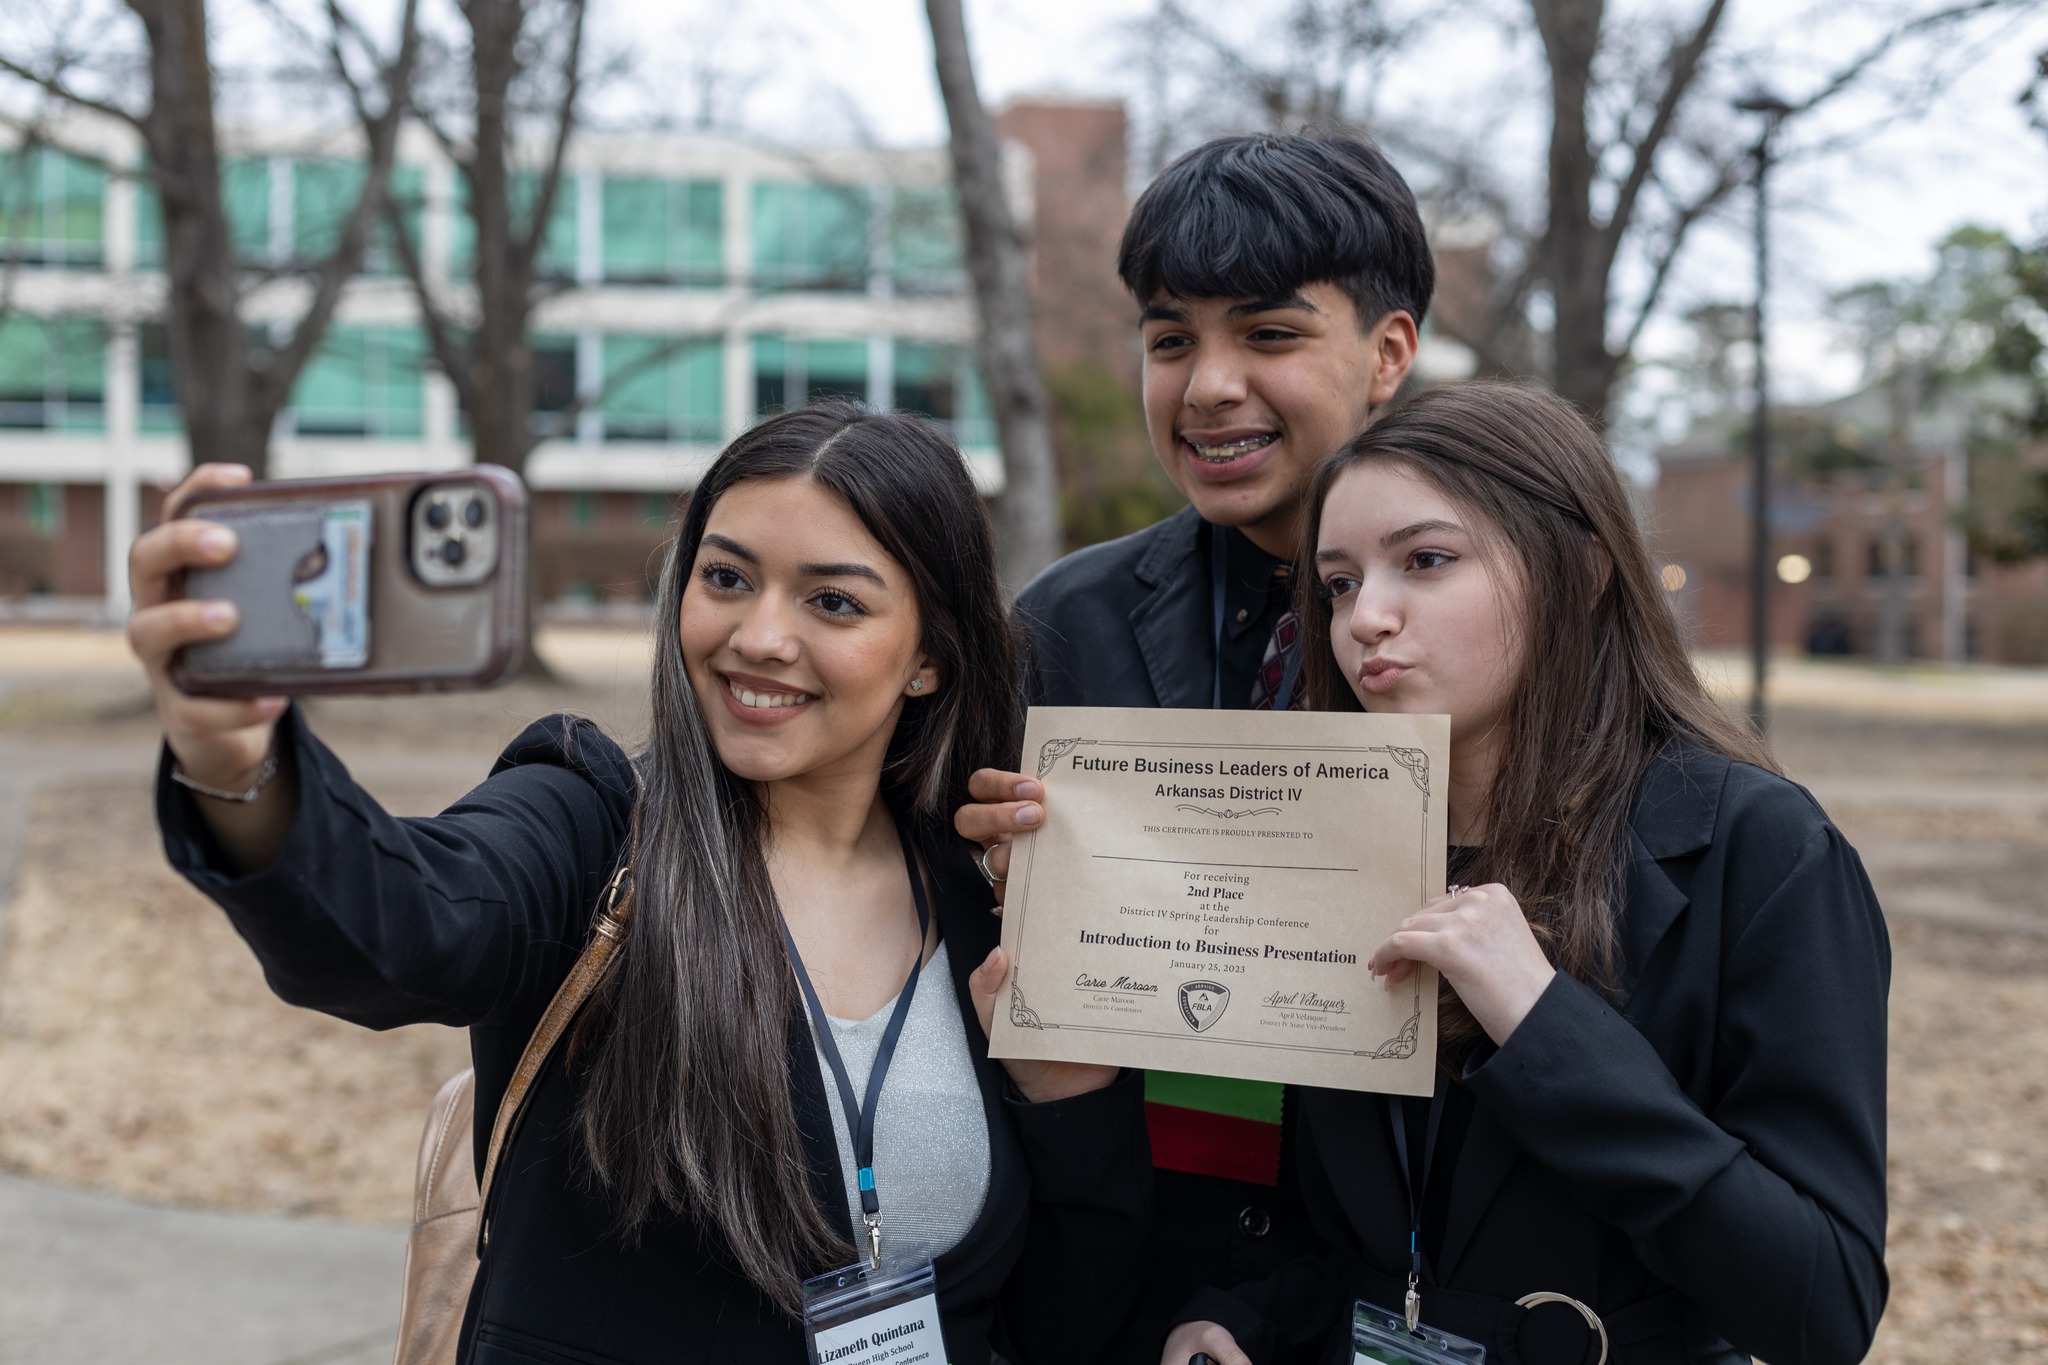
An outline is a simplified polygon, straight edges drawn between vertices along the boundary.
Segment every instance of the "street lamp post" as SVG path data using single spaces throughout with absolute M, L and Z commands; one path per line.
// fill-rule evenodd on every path
M 1768 217 L 1767 185 L 1775 134 L 1781 121 L 1794 110 L 1786 101 L 1760 90 L 1735 101 L 1735 109 L 1762 117 L 1762 126 L 1753 153 L 1755 287 L 1752 312 L 1754 378 L 1751 451 L 1752 459 L 1752 684 L 1749 710 L 1752 726 L 1760 736 L 1767 732 L 1766 687 L 1769 641 L 1770 550 L 1770 439 L 1765 307 L 1768 284 Z

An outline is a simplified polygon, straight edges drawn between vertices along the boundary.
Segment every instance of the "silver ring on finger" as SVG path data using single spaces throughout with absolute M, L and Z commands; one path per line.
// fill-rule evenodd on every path
M 1450 900 L 1454 901 L 1471 889 L 1469 886 L 1461 884 L 1453 884 L 1447 888 Z
M 977 859 L 979 869 L 989 885 L 993 887 L 1006 881 L 1008 877 L 995 874 L 989 862 L 990 855 L 998 845 L 989 845 L 983 847 Z

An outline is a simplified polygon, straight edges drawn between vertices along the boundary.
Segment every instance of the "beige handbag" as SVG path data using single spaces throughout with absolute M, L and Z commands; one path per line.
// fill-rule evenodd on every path
M 477 1179 L 472 1152 L 474 1121 L 474 1072 L 466 1069 L 446 1082 L 434 1099 L 420 1145 L 415 1186 L 414 1219 L 407 1246 L 400 1322 L 394 1365 L 454 1365 L 467 1303 L 478 1267 L 478 1246 L 488 1244 L 489 1229 L 478 1224 L 500 1156 L 515 1129 L 533 1082 L 550 1053 L 604 975 L 617 948 L 631 905 L 619 906 L 627 872 L 622 868 L 607 889 L 606 905 L 593 925 L 593 937 L 558 989 L 523 1052 L 496 1114 L 481 1180 Z

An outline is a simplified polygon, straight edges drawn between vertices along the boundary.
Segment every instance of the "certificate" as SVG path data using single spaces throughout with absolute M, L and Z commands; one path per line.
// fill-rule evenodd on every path
M 1371 953 L 1400 922 L 1445 889 L 1447 716 L 1040 707 L 1028 714 L 1023 769 L 1042 781 L 1047 823 L 1014 843 L 1002 940 L 1013 964 L 1006 1006 L 996 1012 L 990 1050 L 994 1056 L 1088 1062 L 1409 1095 L 1429 1095 L 1435 1086 L 1437 977 L 1424 967 L 1391 992 L 1366 969 Z

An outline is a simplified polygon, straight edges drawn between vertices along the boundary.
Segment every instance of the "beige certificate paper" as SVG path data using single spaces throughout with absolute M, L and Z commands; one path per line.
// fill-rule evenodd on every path
M 1391 993 L 1366 970 L 1369 956 L 1400 921 L 1445 889 L 1447 717 L 1104 708 L 1032 708 L 1027 724 L 1023 766 L 1045 784 L 1046 826 L 1016 841 L 1001 940 L 1015 963 L 1006 1006 L 996 1013 L 991 1049 L 995 1056 L 1079 1061 L 1410 1095 L 1431 1094 L 1436 1051 L 1436 973 L 1424 968 Z

